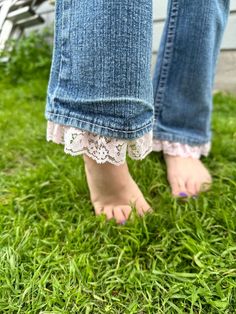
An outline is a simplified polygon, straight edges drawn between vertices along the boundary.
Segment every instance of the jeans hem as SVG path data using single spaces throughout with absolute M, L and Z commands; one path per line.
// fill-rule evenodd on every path
M 164 141 L 174 142 L 184 144 L 186 144 L 190 146 L 198 146 L 203 145 L 209 143 L 211 143 L 211 138 L 209 138 L 202 140 L 185 136 L 180 136 L 175 134 L 165 133 L 156 133 L 154 134 L 153 135 L 153 139 Z
M 124 139 L 129 140 L 133 140 L 143 136 L 143 135 L 147 133 L 153 129 L 153 117 L 150 119 L 148 121 L 145 125 L 137 126 L 135 130 L 123 130 L 115 127 L 107 126 L 101 123 L 97 122 L 90 122 L 77 117 L 72 117 L 67 115 L 63 115 L 63 114 L 46 111 L 45 114 L 45 119 L 56 123 L 73 127 L 103 136 L 114 138 Z M 134 125 L 133 123 L 130 124 Z

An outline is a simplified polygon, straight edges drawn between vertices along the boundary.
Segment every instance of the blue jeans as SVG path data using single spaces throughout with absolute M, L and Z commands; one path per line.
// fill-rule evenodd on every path
M 212 105 L 212 90 L 218 54 L 229 11 L 229 0 L 170 0 L 168 4 L 168 13 L 158 55 L 153 78 L 151 76 L 152 40 L 153 25 L 152 16 L 152 0 L 91 0 L 87 1 L 69 0 L 56 0 L 54 47 L 52 63 L 49 81 L 45 114 L 46 119 L 61 124 L 75 127 L 104 136 L 129 140 L 138 138 L 153 129 L 153 138 L 193 145 L 200 145 L 211 141 L 211 132 L 210 128 Z

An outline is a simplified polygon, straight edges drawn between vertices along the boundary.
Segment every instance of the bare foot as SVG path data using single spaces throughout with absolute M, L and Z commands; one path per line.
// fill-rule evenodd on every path
M 199 159 L 195 159 L 190 157 L 189 158 L 185 158 L 178 156 L 173 156 L 164 154 L 164 158 L 167 166 L 167 177 L 169 182 L 171 186 L 172 194 L 175 196 L 187 197 L 188 196 L 195 196 L 202 191 L 206 191 L 210 188 L 212 181 L 211 175 L 207 169 Z
M 95 161 L 84 154 L 83 157 L 85 164 L 85 170 L 90 193 L 90 198 L 97 215 L 104 213 L 108 220 L 114 218 L 115 218 L 116 222 L 123 224 L 129 217 L 132 210 L 131 204 L 137 209 L 137 213 L 141 216 L 147 212 L 151 212 L 152 210 L 150 206 L 146 201 L 142 193 L 130 174 L 128 168 L 127 163 L 117 166 L 110 163 L 99 164 Z

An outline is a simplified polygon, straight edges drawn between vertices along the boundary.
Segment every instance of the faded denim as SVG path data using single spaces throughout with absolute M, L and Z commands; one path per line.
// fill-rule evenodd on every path
M 195 145 L 203 144 L 209 141 L 211 137 L 210 125 L 212 105 L 212 88 L 217 57 L 229 10 L 229 0 L 170 0 L 168 6 L 168 17 L 166 21 L 154 74 L 152 79 L 151 70 L 153 23 L 152 18 L 152 0 L 56 0 L 54 45 L 52 63 L 48 87 L 45 119 L 61 124 L 72 126 L 106 136 L 124 139 L 135 139 L 152 130 L 155 138 Z
M 222 38 L 229 13 L 229 0 L 171 0 L 168 6 L 168 18 L 166 22 L 160 46 L 158 58 L 155 68 L 153 80 L 154 94 L 155 118 L 153 133 L 154 138 L 174 142 L 178 142 L 192 146 L 205 144 L 211 141 L 212 134 L 211 130 L 212 94 L 216 65 Z

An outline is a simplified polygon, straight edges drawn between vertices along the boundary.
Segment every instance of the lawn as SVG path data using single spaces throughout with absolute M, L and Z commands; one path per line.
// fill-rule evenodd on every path
M 107 223 L 103 217 L 95 217 L 89 199 L 82 158 L 69 156 L 63 152 L 63 146 L 46 141 L 46 122 L 44 114 L 47 81 L 34 79 L 17 85 L 13 85 L 0 83 L 1 96 L 0 101 L 0 244 L 0 313 L 66 313 L 121 314 L 202 313 L 236 313 L 236 97 L 217 93 L 214 98 L 213 135 L 213 145 L 210 157 L 203 159 L 213 175 L 214 181 L 211 191 L 187 202 L 176 201 L 171 197 L 165 174 L 165 167 L 161 154 L 153 152 L 143 161 L 128 160 L 130 171 L 156 212 L 141 219 L 135 219 L 123 226 L 117 225 L 112 221 Z

